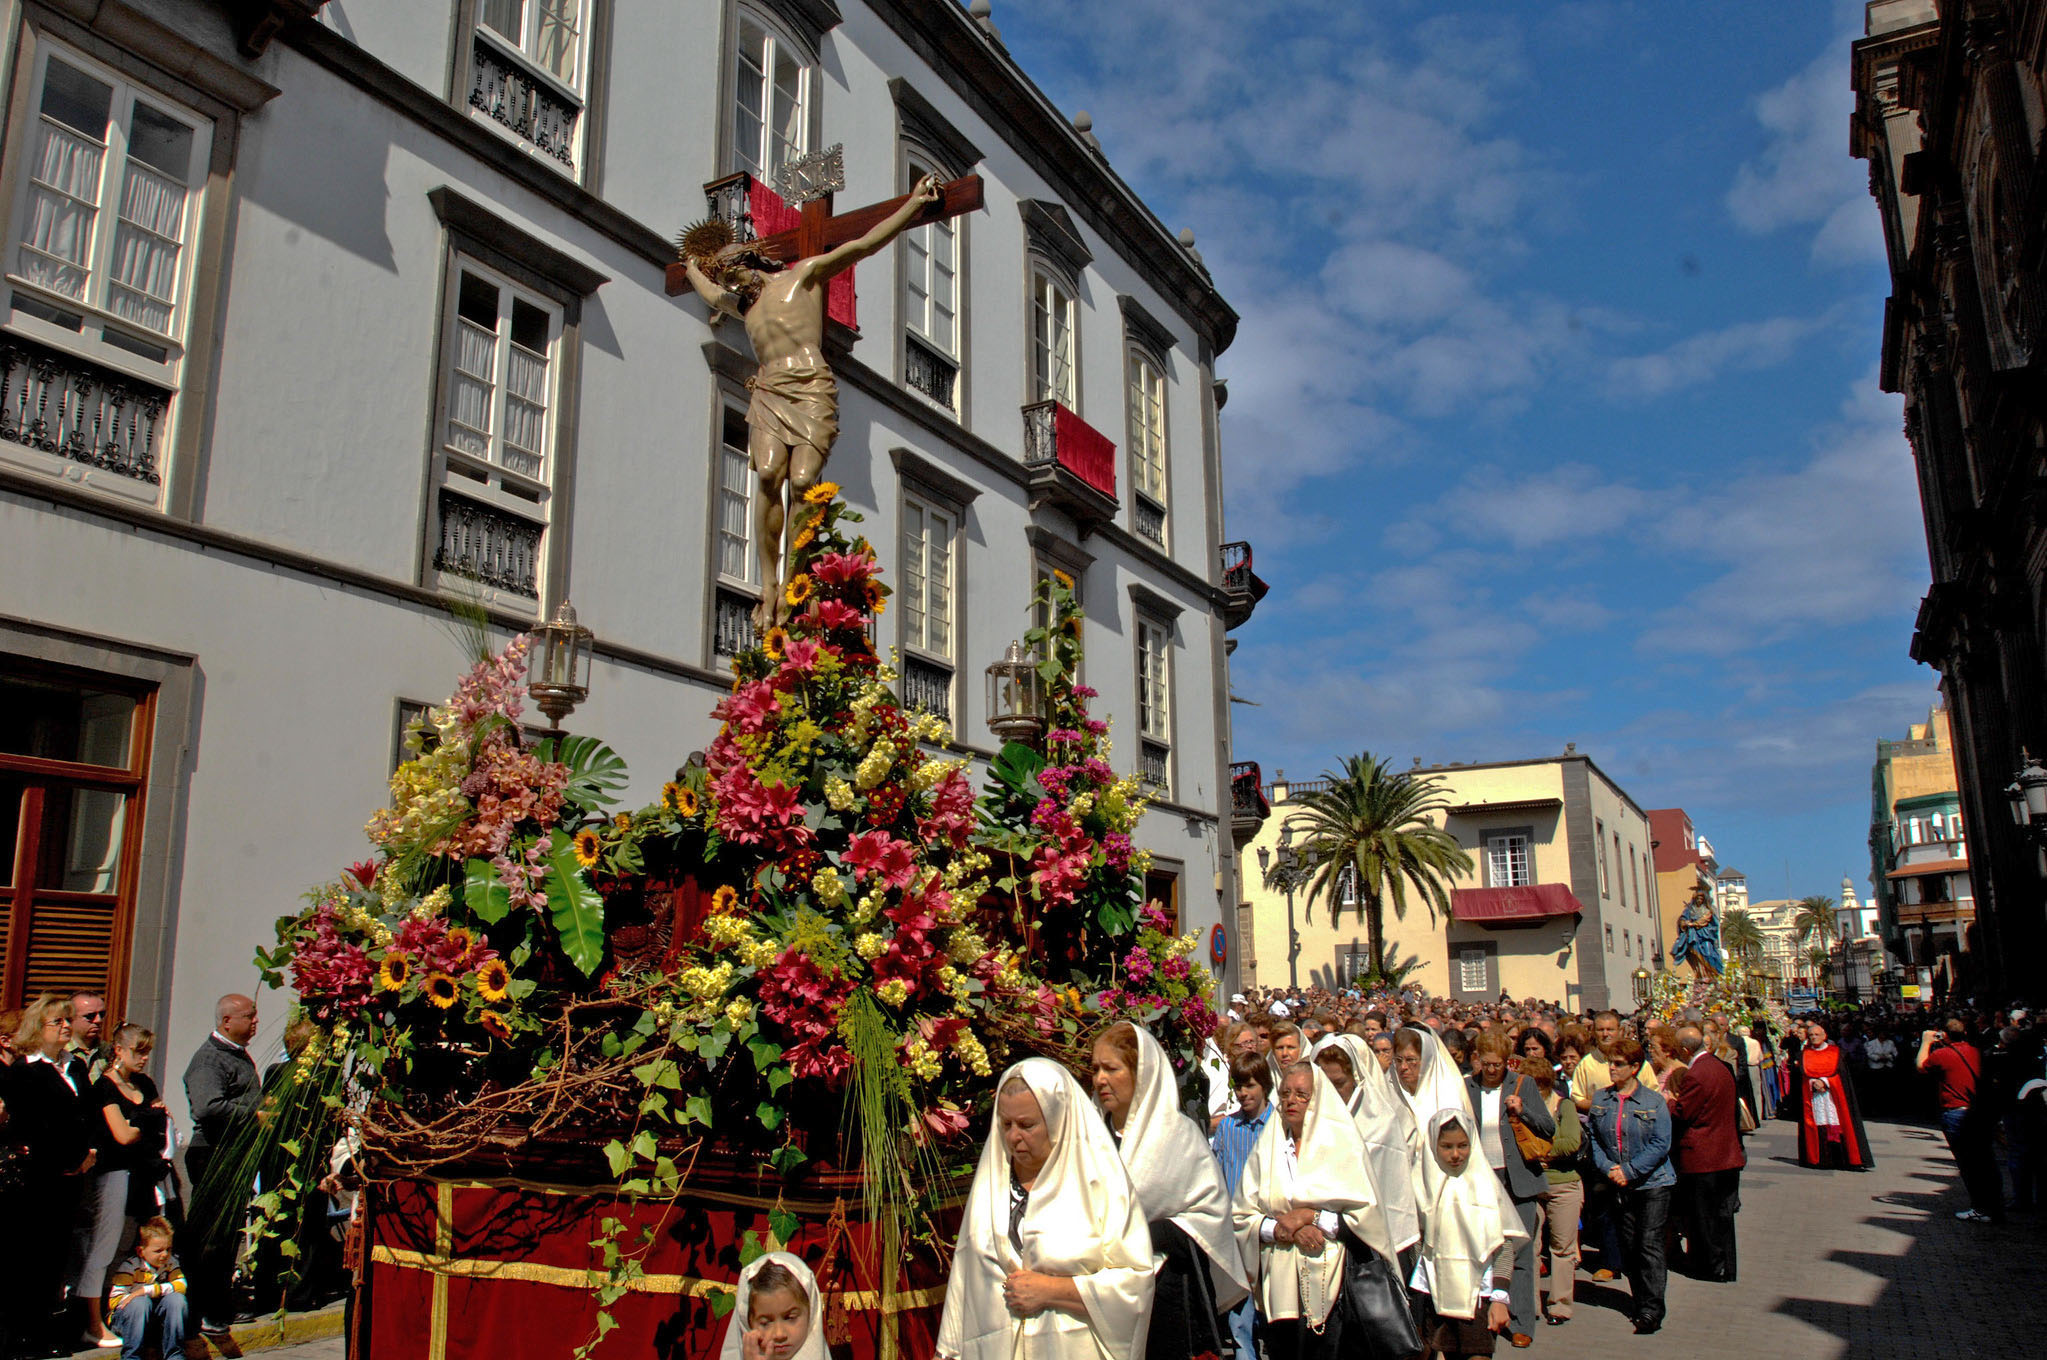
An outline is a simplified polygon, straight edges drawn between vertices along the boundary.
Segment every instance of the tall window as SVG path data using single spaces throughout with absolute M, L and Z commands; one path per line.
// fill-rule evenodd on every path
M 1639 915 L 1643 910 L 1638 858 L 1635 851 L 1631 846 L 1629 854 L 1630 885 L 1634 901 L 1634 909 Z
M 123 1003 L 154 698 L 152 691 L 109 679 L 0 661 L 0 1008 L 16 1007 L 40 992 L 87 989 L 104 991 L 116 1014 Z
M 1071 409 L 1077 409 L 1075 373 L 1075 301 L 1069 288 L 1048 270 L 1041 268 L 1033 270 L 1033 400 L 1055 400 Z
M 561 331 L 562 310 L 551 302 L 517 288 L 509 279 L 466 258 L 457 257 L 451 282 L 444 381 L 446 415 L 441 448 L 446 475 L 440 497 L 441 535 L 434 566 L 532 600 L 539 599 L 540 542 L 546 521 L 550 491 L 554 355 Z
M 961 339 L 959 321 L 959 219 L 942 219 L 905 232 L 902 237 L 905 337 L 905 384 L 951 410 L 958 411 L 957 381 L 961 363 Z M 941 173 L 931 164 L 913 159 L 908 166 L 913 179 L 927 173 Z
M 8 252 L 8 329 L 19 344 L 0 354 L 0 440 L 118 474 L 127 494 L 153 498 L 160 480 L 164 408 L 179 384 L 199 201 L 213 139 L 212 122 L 119 78 L 111 71 L 45 39 L 35 69 L 27 119 L 6 152 L 22 169 Z
M 1146 351 L 1133 345 L 1127 352 L 1126 368 L 1128 441 L 1131 454 L 1132 484 L 1140 494 L 1135 503 L 1136 526 L 1141 535 L 1163 547 L 1166 541 L 1167 463 L 1164 372 L 1156 359 Z
M 808 128 L 813 69 L 796 43 L 749 11 L 742 10 L 736 63 L 733 125 L 735 166 L 770 184 L 780 167 L 809 150 Z
M 1140 616 L 1137 621 L 1137 656 L 1140 744 L 1140 774 L 1144 781 L 1162 792 L 1170 792 L 1171 692 L 1169 628 L 1161 622 Z
M 569 171 L 576 169 L 586 97 L 589 0 L 479 0 L 469 103 L 474 115 L 512 140 Z
M 1458 985 L 1461 992 L 1468 993 L 1485 993 L 1489 991 L 1488 962 L 1487 951 L 1482 948 L 1466 947 L 1459 950 L 1458 969 Z
M 1603 821 L 1595 819 L 1595 840 L 1598 850 L 1599 891 L 1602 897 L 1610 896 L 1608 856 Z
M 749 433 L 743 410 L 729 406 L 723 408 L 721 441 L 718 453 L 718 486 L 716 534 L 718 575 L 741 585 L 754 585 L 758 564 L 754 548 L 751 503 L 754 481 L 748 450 Z
M 954 515 L 914 496 L 904 495 L 902 515 L 902 567 L 899 600 L 902 610 L 904 649 L 902 679 L 906 705 L 951 716 L 956 596 L 954 539 L 958 523 Z
M 1484 839 L 1488 887 L 1526 886 L 1533 883 L 1528 834 L 1520 832 L 1496 832 L 1487 834 Z

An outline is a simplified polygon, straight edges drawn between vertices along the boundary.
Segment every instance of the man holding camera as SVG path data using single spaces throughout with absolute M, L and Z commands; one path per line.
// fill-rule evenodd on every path
M 1917 1069 L 1936 1077 L 1942 1127 L 1971 1202 L 1970 1207 L 1956 1212 L 1955 1218 L 1971 1222 L 2002 1222 L 2003 1213 L 2002 1181 L 1992 1149 L 1992 1116 L 1987 1099 L 1979 1099 L 1983 1066 L 1980 1051 L 1969 1041 L 1967 1026 L 1960 1018 L 1952 1018 L 1939 1030 L 1924 1030 L 1916 1061 Z

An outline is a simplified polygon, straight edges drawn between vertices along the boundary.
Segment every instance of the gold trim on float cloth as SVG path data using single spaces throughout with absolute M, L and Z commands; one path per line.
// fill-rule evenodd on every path
M 432 1280 L 429 1326 L 428 1360 L 446 1360 L 448 1303 L 448 1276 L 437 1272 Z M 445 1257 L 452 1252 L 452 1223 L 454 1207 L 454 1186 L 442 1183 L 436 1195 L 435 1245 L 438 1254 Z
M 819 1215 L 829 1213 L 836 1202 L 783 1197 L 778 1200 L 698 1188 L 685 1184 L 676 1202 L 686 1199 L 735 1207 L 768 1210 L 780 1205 L 793 1213 Z M 439 1188 L 517 1190 L 557 1197 L 603 1197 L 616 1187 L 596 1187 L 533 1181 L 506 1177 L 466 1179 L 457 1181 L 427 1182 Z M 943 1198 L 939 1202 L 947 1208 L 964 1202 L 966 1192 L 963 1188 L 957 1195 Z
M 610 1282 L 606 1272 L 528 1262 L 453 1258 L 444 1253 L 433 1255 L 379 1244 L 372 1248 L 371 1259 L 376 1263 L 434 1272 L 435 1278 L 435 1336 L 439 1339 L 446 1306 L 446 1283 L 449 1278 L 494 1279 L 547 1284 L 576 1289 L 596 1289 Z M 941 1286 L 895 1294 L 884 1304 L 876 1290 L 856 1290 L 824 1295 L 826 1299 L 836 1297 L 848 1311 L 873 1311 L 879 1308 L 891 1314 L 943 1303 L 945 1289 Z M 689 1276 L 664 1274 L 640 1276 L 625 1282 L 628 1291 L 662 1295 L 701 1297 L 734 1290 L 734 1285 Z M 434 1360 L 441 1360 L 441 1351 L 434 1351 Z

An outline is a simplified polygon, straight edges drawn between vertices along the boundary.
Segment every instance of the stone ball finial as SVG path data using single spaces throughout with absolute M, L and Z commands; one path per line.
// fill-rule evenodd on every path
M 1090 113 L 1085 110 L 1080 110 L 1073 115 L 1072 123 L 1076 130 L 1082 133 L 1090 132 L 1093 127 L 1093 121 Z
M 1182 228 L 1178 234 L 1177 240 L 1184 248 L 1193 249 L 1196 243 L 1196 237 L 1194 231 L 1190 228 Z
M 968 7 L 968 14 L 990 39 L 1000 42 L 1000 33 L 992 18 L 992 5 L 990 0 L 972 0 Z

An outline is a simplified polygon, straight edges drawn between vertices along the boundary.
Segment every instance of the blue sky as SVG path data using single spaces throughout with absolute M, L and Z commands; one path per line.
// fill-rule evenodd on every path
M 1250 539 L 1273 592 L 1242 630 L 1234 667 L 1237 755 L 1305 778 L 1359 749 L 1424 763 L 1521 758 L 1579 744 L 1646 807 L 1682 805 L 1760 896 L 1836 891 L 1844 871 L 1864 890 L 1872 744 L 1924 719 L 1936 678 L 1905 655 L 1928 565 L 1899 401 L 1876 390 L 1878 329 L 1888 282 L 1864 164 L 1848 158 L 1849 42 L 1860 29 L 1861 3 L 1517 2 L 1001 0 L 994 15 L 1012 52 L 1067 113 L 1087 109 L 1109 160 L 1175 229 L 1186 225 L 1244 323 L 1219 367 L 1232 392 L 1223 420 L 1230 536 Z

